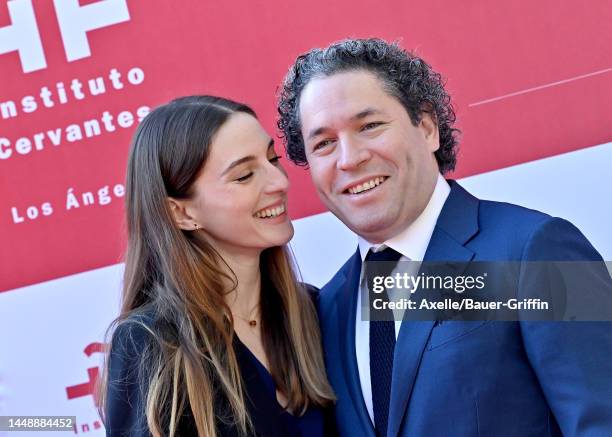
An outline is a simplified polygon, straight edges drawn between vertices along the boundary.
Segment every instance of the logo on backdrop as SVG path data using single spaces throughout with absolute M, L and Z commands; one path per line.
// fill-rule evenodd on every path
M 91 367 L 87 369 L 88 381 L 66 387 L 66 391 L 68 400 L 87 396 L 92 396 L 96 407 L 98 406 L 98 399 L 95 392 L 95 388 L 99 373 L 99 367 Z M 99 342 L 95 342 L 89 344 L 84 350 L 84 352 L 87 357 L 91 357 L 95 353 L 104 353 L 105 349 L 105 345 Z
M 127 0 L 0 0 L 0 64 L 12 67 L 14 71 L 0 93 L 0 159 L 1 173 L 12 182 L 0 188 L 3 205 L 0 211 L 0 238 L 9 247 L 32 244 L 38 240 L 36 233 L 44 233 L 48 253 L 60 254 L 73 249 L 63 241 L 76 230 L 75 223 L 108 223 L 118 216 L 118 199 L 124 196 L 124 188 L 117 176 L 117 167 L 125 158 L 129 135 L 150 111 L 149 105 L 141 101 L 154 93 L 146 93 L 145 69 L 131 56 L 126 58 L 116 45 L 117 34 L 135 31 L 132 6 L 128 9 Z M 23 285 L 91 268 L 91 263 L 84 258 L 70 266 L 66 263 L 52 266 L 41 256 L 30 267 L 27 281 L 22 273 L 9 264 L 21 265 L 20 255 L 9 255 L 7 251 L 6 270 L 12 273 L 0 276 L 0 291 L 13 289 Z M 24 239 L 18 232 L 9 234 L 13 242 L 5 239 L 6 223 L 24 227 L 45 220 L 55 232 L 38 227 Z M 119 239 L 108 239 L 105 250 L 114 258 L 120 244 Z M 90 159 L 96 160 L 91 172 L 84 170 L 92 164 Z
M 131 20 L 125 0 L 105 0 L 81 6 L 78 0 L 54 0 L 54 6 L 67 60 L 70 62 L 91 56 L 91 52 L 87 36 L 87 32 Z M 11 24 L 0 29 L 0 55 L 15 51 L 18 52 L 23 72 L 27 73 L 47 68 L 47 63 L 36 18 L 31 0 L 9 0 L 7 4 Z
M 95 390 L 100 370 L 98 366 L 87 368 L 88 380 L 71 386 L 66 387 L 66 393 L 69 400 L 85 397 L 92 396 L 96 409 L 99 405 L 99 401 Z M 75 434 L 86 433 L 103 429 L 103 425 L 97 417 L 91 421 L 84 422 L 77 419 L 77 423 L 73 424 L 73 430 Z M 87 357 L 90 357 L 94 354 L 105 352 L 106 344 L 98 342 L 93 342 L 85 347 L 84 352 Z

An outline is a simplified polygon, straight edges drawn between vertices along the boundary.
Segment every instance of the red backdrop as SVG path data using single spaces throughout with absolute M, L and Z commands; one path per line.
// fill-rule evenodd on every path
M 128 146 L 135 124 L 127 129 L 117 126 L 117 115 L 126 110 L 135 116 L 138 107 L 152 107 L 181 95 L 204 93 L 220 94 L 253 105 L 269 132 L 275 132 L 275 91 L 290 64 L 298 53 L 342 38 L 375 36 L 400 41 L 403 47 L 415 50 L 448 78 L 448 86 L 457 107 L 458 125 L 464 132 L 456 177 L 474 174 L 609 141 L 612 131 L 612 50 L 612 9 L 608 0 L 582 2 L 532 1 L 494 2 L 474 1 L 450 2 L 352 1 L 266 2 L 258 0 L 243 2 L 210 1 L 174 2 L 158 0 L 128 1 L 129 20 L 87 32 L 91 55 L 68 63 L 53 1 L 33 0 L 33 7 L 47 67 L 24 74 L 17 51 L 0 54 L 0 103 L 15 103 L 17 116 L 0 118 L 0 137 L 5 139 L 3 151 L 12 155 L 0 161 L 0 291 L 120 262 L 123 249 L 123 198 L 113 195 L 110 204 L 65 208 L 69 188 L 77 194 L 123 183 Z M 304 169 L 289 168 L 292 186 L 289 208 L 294 219 L 323 211 Z M 68 88 L 74 78 L 82 82 L 103 76 L 107 92 L 77 100 Z M 96 118 L 102 126 L 100 135 L 69 143 L 66 128 Z M 33 142 L 36 133 L 44 134 L 43 148 L 23 155 L 17 152 L 16 141 L 23 136 Z M 144 71 L 144 82 L 131 85 L 125 76 L 133 67 Z M 12 26 L 6 1 L 0 3 L 0 27 Z M 123 89 L 114 89 L 108 75 L 114 68 L 122 75 Z M 22 98 L 30 95 L 39 107 L 31 113 L 23 111 Z M 100 120 L 106 110 L 114 119 L 115 131 L 108 132 Z M 40 94 L 42 87 L 49 87 L 55 106 L 47 108 Z M 68 91 L 66 104 L 59 103 L 58 82 Z M 35 206 L 40 215 L 34 220 L 27 219 L 27 208 Z M 62 138 L 59 145 L 53 145 L 52 138 L 59 128 Z M 51 215 L 42 215 L 44 202 L 53 208 Z M 80 1 L 82 8 L 101 2 Z

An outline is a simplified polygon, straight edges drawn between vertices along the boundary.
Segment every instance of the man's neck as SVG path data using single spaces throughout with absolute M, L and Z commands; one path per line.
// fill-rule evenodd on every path
M 377 247 L 383 244 L 396 250 L 412 260 L 422 260 L 430 239 L 443 206 L 450 192 L 450 187 L 442 175 L 438 175 L 434 189 L 426 205 L 417 218 L 399 232 L 387 239 L 377 244 L 369 241 L 360 236 L 359 239 L 359 249 L 363 261 L 370 247 Z

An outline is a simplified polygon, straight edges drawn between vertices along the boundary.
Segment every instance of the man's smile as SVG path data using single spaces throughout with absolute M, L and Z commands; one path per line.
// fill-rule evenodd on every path
M 342 191 L 345 194 L 358 195 L 365 192 L 369 191 L 377 187 L 383 183 L 388 179 L 388 176 L 375 176 L 352 184 Z

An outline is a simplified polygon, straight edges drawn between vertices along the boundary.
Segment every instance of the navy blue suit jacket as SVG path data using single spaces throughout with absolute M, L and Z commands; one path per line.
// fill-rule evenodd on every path
M 612 322 L 541 322 L 449 321 L 442 323 L 431 321 L 404 321 L 399 333 L 394 358 L 388 436 L 558 436 L 612 436 Z M 455 182 L 450 181 L 451 189 L 438 220 L 424 258 L 428 261 L 511 261 L 602 260 L 600 256 L 579 230 L 567 221 L 510 204 L 478 200 Z M 374 436 L 374 430 L 363 400 L 356 361 L 355 344 L 355 314 L 361 260 L 358 250 L 320 292 L 319 309 L 328 375 L 337 396 L 336 417 L 340 435 L 352 437 Z M 601 276 L 602 283 L 610 283 L 609 277 Z

